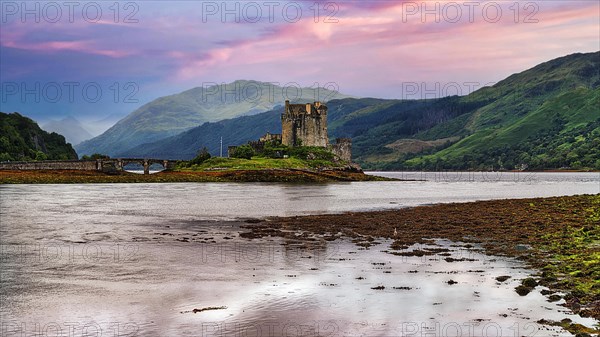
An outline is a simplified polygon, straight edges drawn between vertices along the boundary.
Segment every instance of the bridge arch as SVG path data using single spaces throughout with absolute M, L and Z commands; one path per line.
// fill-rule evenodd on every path
M 155 159 L 126 158 L 117 158 L 115 159 L 100 159 L 98 162 L 98 170 L 112 169 L 112 167 L 119 171 L 124 171 L 126 166 L 131 164 L 135 164 L 139 165 L 143 168 L 144 174 L 150 174 L 150 166 L 157 164 L 162 166 L 163 170 L 169 170 L 174 168 L 176 162 L 171 160 Z

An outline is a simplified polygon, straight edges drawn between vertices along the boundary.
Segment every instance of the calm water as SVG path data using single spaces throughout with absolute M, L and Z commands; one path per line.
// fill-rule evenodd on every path
M 548 303 L 538 290 L 522 298 L 513 291 L 517 281 L 530 273 L 514 260 L 489 257 L 468 251 L 450 242 L 438 242 L 456 257 L 468 256 L 470 261 L 448 263 L 440 256 L 421 258 L 404 258 L 385 253 L 389 241 L 365 251 L 348 242 L 326 243 L 318 238 L 312 245 L 279 239 L 247 240 L 239 237 L 239 223 L 230 220 L 240 218 L 393 208 L 432 203 L 593 193 L 600 193 L 600 175 L 596 173 L 482 176 L 462 174 L 443 174 L 424 176 L 414 173 L 378 173 L 408 179 L 429 179 L 415 182 L 370 182 L 304 185 L 268 184 L 107 184 L 85 185 L 18 185 L 0 186 L 1 308 L 2 336 L 84 336 L 393 336 L 431 334 L 451 336 L 481 334 L 493 336 L 496 330 L 504 336 L 531 335 L 538 336 L 569 335 L 563 331 L 542 329 L 531 323 L 543 318 L 560 320 L 567 317 L 590 326 L 596 322 L 572 316 L 556 303 Z M 494 277 L 511 274 L 509 281 L 499 284 Z M 227 307 L 196 313 L 191 310 L 207 307 Z M 449 286 L 450 279 L 459 283 Z

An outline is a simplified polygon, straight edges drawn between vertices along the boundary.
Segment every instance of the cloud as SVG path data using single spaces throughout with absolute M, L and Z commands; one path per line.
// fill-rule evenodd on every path
M 516 20 L 514 3 L 501 3 L 503 16 L 495 23 L 482 10 L 494 2 L 482 1 L 473 9 L 473 20 L 469 20 L 466 2 L 441 1 L 426 2 L 427 10 L 458 5 L 464 15 L 456 22 L 448 17 L 450 12 L 438 12 L 439 20 L 433 15 L 419 13 L 423 2 L 397 1 L 338 2 L 339 8 L 325 8 L 327 1 L 319 1 L 320 11 L 315 23 L 314 1 L 302 1 L 303 17 L 293 24 L 284 20 L 279 12 L 271 23 L 267 17 L 256 23 L 222 22 L 218 15 L 203 21 L 202 4 L 194 2 L 140 2 L 137 24 L 116 23 L 105 19 L 95 24 L 84 22 L 33 25 L 16 22 L 1 25 L 0 49 L 32 52 L 26 61 L 45 65 L 48 60 L 61 64 L 62 71 L 73 76 L 103 73 L 107 76 L 126 76 L 154 81 L 154 87 L 177 87 L 197 85 L 204 81 L 220 82 L 242 78 L 284 82 L 295 81 L 307 85 L 317 82 L 335 81 L 356 95 L 394 94 L 389 88 L 397 87 L 406 81 L 449 81 L 456 80 L 488 82 L 552 58 L 575 52 L 597 50 L 600 33 L 598 2 L 582 1 L 561 1 L 529 2 L 535 6 L 527 9 L 522 2 Z M 15 56 L 2 61 L 1 70 L 20 68 L 27 69 L 28 65 Z M 325 19 L 332 15 L 336 23 L 325 23 Z M 23 76 L 21 71 L 11 71 L 12 76 Z M 525 23 L 525 18 L 535 19 L 538 23 Z M 32 67 L 37 72 L 45 70 L 39 67 Z
M 6 47 L 30 51 L 49 53 L 60 51 L 67 51 L 98 55 L 117 58 L 128 56 L 134 54 L 127 51 L 105 49 L 97 48 L 91 41 L 48 41 L 40 43 L 31 43 L 20 41 L 17 42 L 13 41 L 5 41 L 2 45 Z

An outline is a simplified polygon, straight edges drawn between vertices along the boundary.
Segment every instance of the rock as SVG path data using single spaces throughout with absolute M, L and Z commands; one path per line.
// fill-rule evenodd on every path
M 511 276 L 499 276 L 495 278 L 497 281 L 502 283 L 511 278 Z
M 533 289 L 534 288 L 527 287 L 523 285 L 520 285 L 516 287 L 515 290 L 520 296 L 525 296 L 529 294 Z
M 555 294 L 550 296 L 549 295 L 549 300 L 547 301 L 551 302 L 555 302 L 560 300 L 563 298 L 560 296 Z
M 533 288 L 537 286 L 539 284 L 534 280 L 536 279 L 531 278 L 527 278 L 522 281 L 522 285 L 528 287 Z
M 207 307 L 199 309 L 193 309 L 192 311 L 193 313 L 197 313 L 205 311 L 214 310 L 220 310 L 227 309 L 227 307 L 225 306 L 221 306 L 219 307 Z
M 531 245 L 523 244 L 517 244 L 515 247 L 516 250 L 519 251 L 527 251 L 532 249 Z

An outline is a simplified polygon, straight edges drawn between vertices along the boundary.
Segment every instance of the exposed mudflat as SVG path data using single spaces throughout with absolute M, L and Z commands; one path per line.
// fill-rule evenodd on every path
M 600 318 L 600 287 L 597 280 L 600 276 L 600 245 L 600 195 L 510 200 L 497 200 L 455 204 L 444 204 L 387 211 L 350 213 L 329 215 L 316 215 L 282 218 L 270 218 L 264 221 L 246 226 L 250 231 L 241 235 L 246 237 L 277 236 L 309 237 L 314 233 L 322 235 L 325 240 L 332 241 L 342 237 L 350 237 L 358 245 L 368 247 L 381 238 L 394 240 L 388 253 L 403 256 L 424 256 L 440 254 L 437 250 L 404 251 L 414 244 L 427 244 L 438 238 L 481 245 L 487 254 L 513 257 L 523 261 L 538 271 L 537 282 L 552 289 L 551 294 L 555 291 L 565 292 L 566 305 L 572 308 L 582 316 Z
M 570 336 L 576 333 L 594 333 L 595 318 L 582 316 L 594 312 L 597 242 L 598 197 L 585 196 L 481 202 L 427 206 L 392 211 L 338 214 L 347 209 L 381 209 L 398 200 L 404 205 L 418 204 L 422 198 L 444 202 L 476 197 L 459 189 L 460 184 L 385 182 L 364 182 L 337 184 L 163 184 L 1 185 L 2 199 L 0 306 L 4 335 L 47 336 L 91 335 L 115 335 L 162 336 L 393 336 L 412 335 L 459 336 Z M 302 217 L 267 218 L 263 216 L 332 212 L 337 214 Z M 511 186 L 545 194 L 545 183 Z M 444 190 L 448 197 L 440 199 L 430 189 Z M 418 194 L 412 202 L 404 194 Z M 472 190 L 481 184 L 464 187 Z

